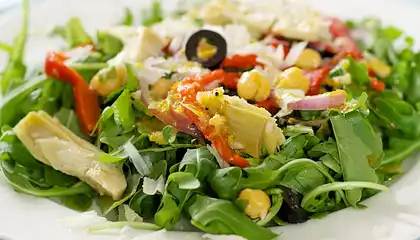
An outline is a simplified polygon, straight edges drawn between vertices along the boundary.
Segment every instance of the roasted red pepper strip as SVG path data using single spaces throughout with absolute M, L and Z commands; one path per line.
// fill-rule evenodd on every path
M 370 84 L 371 88 L 375 90 L 376 92 L 381 93 L 385 88 L 385 83 L 375 78 L 371 78 Z
M 278 107 L 278 103 L 277 105 L 276 100 L 273 94 L 270 94 L 269 98 L 265 99 L 267 100 L 260 101 L 255 104 L 258 107 L 260 107 L 265 109 L 271 113 L 273 114 L 277 112 L 279 108 Z
M 246 69 L 251 68 L 257 66 L 263 66 L 263 64 L 259 63 L 257 60 L 257 55 L 253 54 L 248 54 L 246 55 L 234 55 L 230 57 L 223 59 L 225 60 L 221 63 L 222 68 L 233 68 Z
M 222 70 L 216 70 L 205 76 L 199 77 L 194 76 L 181 81 L 176 88 L 174 95 L 178 94 L 181 101 L 181 106 L 183 106 L 183 111 L 194 124 L 213 145 L 222 157 L 227 163 L 241 167 L 248 167 L 249 163 L 237 153 L 232 150 L 227 142 L 227 138 L 226 133 L 216 131 L 213 125 L 209 125 L 210 117 L 205 110 L 196 100 L 196 95 L 199 91 L 203 91 L 207 85 L 215 81 L 220 81 L 226 73 Z
M 340 38 L 339 51 L 343 51 L 348 53 L 353 57 L 357 59 L 363 58 L 361 52 L 356 43 L 352 38 L 349 30 L 345 23 L 339 19 L 334 17 L 330 17 L 332 18 L 327 18 L 331 23 L 330 28 L 330 32 L 336 41 L 339 37 Z
M 319 94 L 320 89 L 321 85 L 324 80 L 328 75 L 328 74 L 331 69 L 330 67 L 322 67 L 324 68 L 309 71 L 305 73 L 305 75 L 310 81 L 310 87 L 306 95 L 315 95 Z
M 65 53 L 59 52 L 49 52 L 46 57 L 45 62 L 45 72 L 48 76 L 73 85 L 73 91 L 75 102 L 76 112 L 82 128 L 87 133 L 91 133 L 94 129 L 96 124 L 99 119 L 100 115 L 100 108 L 97 95 L 94 91 L 90 89 L 88 84 L 78 72 L 70 68 L 64 64 L 64 60 L 68 58 Z

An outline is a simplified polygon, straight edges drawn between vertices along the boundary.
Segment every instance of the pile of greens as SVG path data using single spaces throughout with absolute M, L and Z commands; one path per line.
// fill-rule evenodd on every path
M 362 208 L 361 201 L 385 189 L 388 182 L 400 174 L 400 167 L 403 161 L 415 153 L 420 147 L 420 54 L 412 50 L 413 40 L 407 37 L 403 49 L 397 49 L 394 44 L 404 34 L 394 27 L 382 27 L 378 21 L 370 19 L 357 23 L 348 23 L 351 27 L 367 31 L 374 39 L 373 44 L 363 48 L 392 66 L 392 74 L 384 80 L 388 88 L 380 94 L 365 88 L 361 84 L 367 76 L 366 66 L 350 61 L 349 72 L 357 80 L 345 89 L 356 101 L 350 101 L 347 111 L 296 111 L 286 119 L 279 119 L 278 123 L 284 130 L 287 140 L 278 153 L 266 156 L 262 159 L 247 158 L 252 166 L 244 169 L 237 167 L 221 168 L 219 164 L 221 160 L 214 150 L 200 140 L 176 131 L 173 127 L 164 125 L 150 114 L 142 103 L 131 97 L 137 88 L 137 81 L 132 73 L 125 87 L 115 92 L 101 102 L 103 109 L 98 127 L 98 134 L 94 136 L 85 135 L 81 130 L 75 113 L 72 89 L 68 84 L 46 77 L 41 69 L 29 70 L 22 61 L 28 33 L 28 1 L 24 1 L 24 23 L 21 31 L 12 44 L 0 43 L 0 49 L 9 53 L 9 62 L 0 75 L 1 82 L 0 123 L 1 128 L 0 149 L 0 164 L 3 175 L 16 191 L 40 197 L 50 198 L 70 208 L 80 211 L 89 210 L 95 201 L 103 214 L 114 222 L 91 227 L 92 231 L 129 225 L 135 228 L 154 230 L 163 228 L 170 230 L 185 228 L 179 224 L 185 218 L 192 228 L 215 234 L 236 234 L 248 239 L 271 239 L 277 236 L 266 227 L 304 222 L 350 206 Z M 85 183 L 76 178 L 64 174 L 36 160 L 14 134 L 11 128 L 29 111 L 43 110 L 55 117 L 75 134 L 93 143 L 107 153 L 100 157 L 100 161 L 117 164 L 124 172 L 128 186 L 122 198 L 117 201 L 105 196 L 100 196 Z M 91 40 L 95 47 L 92 55 L 87 58 L 74 59 L 71 64 L 85 79 L 90 79 L 113 57 L 122 49 L 122 43 L 117 39 L 102 32 L 93 37 L 88 35 L 77 18 L 71 18 L 65 26 L 58 27 L 52 32 L 66 39 L 69 49 Z M 265 218 L 253 221 L 246 216 L 243 211 L 247 203 L 238 199 L 239 193 L 246 188 L 263 190 L 271 199 L 271 206 Z M 154 195 L 143 193 L 144 180 L 157 182 L 163 178 L 164 188 L 157 188 Z M 159 4 L 155 3 L 144 23 L 149 24 L 163 20 Z M 156 130 L 163 131 L 164 143 L 158 144 L 149 140 L 149 135 Z M 129 10 L 122 23 L 129 25 L 133 24 L 133 14 Z

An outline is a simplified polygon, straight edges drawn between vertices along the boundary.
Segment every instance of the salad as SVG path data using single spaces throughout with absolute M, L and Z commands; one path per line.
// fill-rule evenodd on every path
M 27 67 L 22 60 L 28 33 L 28 1 L 23 1 L 24 20 L 21 31 L 12 44 L 0 43 L 0 50 L 9 53 L 9 61 L 0 76 L 0 127 L 0 167 L 5 179 L 17 192 L 50 199 L 66 207 L 82 212 L 94 209 L 109 221 L 89 226 L 92 232 L 127 226 L 145 230 L 202 231 L 211 234 L 237 235 L 246 239 L 273 239 L 278 236 L 269 227 L 300 223 L 349 207 L 364 208 L 362 201 L 386 189 L 402 172 L 401 163 L 420 149 L 420 55 L 413 50 L 414 41 L 397 28 L 384 26 L 376 19 L 348 22 L 321 14 L 294 1 L 210 0 L 178 11 L 164 12 L 160 2 L 156 1 L 139 15 L 143 22 L 139 25 L 133 12 L 127 8 L 125 18 L 118 24 L 97 31 L 95 35 L 88 35 L 79 19 L 72 18 L 63 26 L 57 26 L 50 34 L 63 38 L 69 46 L 45 54 L 42 66 Z

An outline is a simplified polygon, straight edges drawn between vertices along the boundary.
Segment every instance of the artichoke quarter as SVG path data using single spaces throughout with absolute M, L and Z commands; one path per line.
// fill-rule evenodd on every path
M 36 159 L 43 163 L 51 166 L 55 169 L 69 175 L 74 176 L 87 183 L 101 195 L 109 195 L 115 200 L 120 199 L 127 185 L 123 172 L 113 164 L 99 162 L 98 159 L 102 151 L 90 143 L 78 137 L 65 127 L 56 119 L 53 118 L 43 111 L 37 112 L 31 112 L 15 126 L 14 131 L 17 136 Z

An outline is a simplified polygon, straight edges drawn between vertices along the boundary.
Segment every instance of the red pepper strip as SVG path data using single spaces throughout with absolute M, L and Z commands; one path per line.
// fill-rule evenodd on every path
M 225 72 L 225 73 L 222 79 L 223 79 L 222 81 L 223 85 L 231 89 L 235 89 L 237 88 L 237 84 L 241 75 L 241 74 L 234 72 Z
M 64 60 L 68 58 L 65 53 L 57 52 L 49 52 L 45 60 L 45 68 L 44 70 L 47 75 L 48 76 L 73 85 L 73 91 L 75 102 L 76 109 L 76 113 L 79 119 L 81 126 L 86 133 L 91 133 L 94 129 L 96 124 L 99 119 L 100 115 L 100 108 L 97 93 L 90 89 L 88 84 L 78 72 L 68 67 L 64 64 Z
M 376 91 L 376 92 L 381 93 L 385 88 L 385 83 L 384 83 L 381 81 L 375 78 L 371 78 L 370 85 L 370 87 Z
M 224 74 L 225 74 L 223 70 L 216 70 L 203 77 L 191 77 L 184 80 L 179 83 L 174 94 L 174 95 L 179 94 L 179 97 L 182 101 L 183 110 L 188 117 L 203 134 L 215 147 L 223 159 L 230 164 L 242 167 L 248 167 L 249 163 L 231 149 L 226 141 L 227 137 L 224 132 L 217 132 L 213 125 L 209 124 L 210 117 L 202 106 L 196 102 L 196 94 L 200 91 L 204 90 L 205 86 L 215 81 L 220 81 Z
M 225 60 L 221 63 L 222 68 L 233 68 L 246 69 L 251 68 L 257 66 L 263 66 L 263 64 L 259 63 L 257 60 L 257 55 L 253 54 L 248 54 L 246 55 L 234 55 L 230 57 L 223 59 Z
M 320 89 L 321 85 L 324 80 L 328 75 L 328 74 L 331 69 L 331 67 L 325 67 L 318 69 L 309 71 L 305 73 L 305 75 L 310 81 L 310 87 L 306 95 L 315 95 L 319 94 Z
M 256 106 L 259 107 L 266 109 L 268 111 L 273 114 L 277 112 L 279 108 L 276 102 L 276 100 L 273 94 L 270 94 L 269 98 L 268 98 L 265 100 L 260 101 L 256 103 Z
M 334 39 L 341 38 L 343 42 L 342 43 L 342 47 L 341 45 L 340 51 L 345 51 L 351 54 L 353 57 L 358 59 L 362 57 L 362 56 L 361 52 L 356 43 L 352 38 L 349 30 L 345 23 L 339 19 L 334 17 L 327 18 L 331 23 L 330 28 L 330 32 L 334 38 Z
M 209 124 L 209 117 L 200 104 L 195 103 L 186 104 L 189 106 L 183 108 L 186 114 L 199 129 L 203 133 L 204 137 L 210 141 L 216 149 L 224 161 L 232 165 L 244 168 L 249 166 L 249 163 L 243 158 L 236 153 L 231 149 L 226 141 L 227 137 L 221 133 L 217 133 L 215 127 Z

